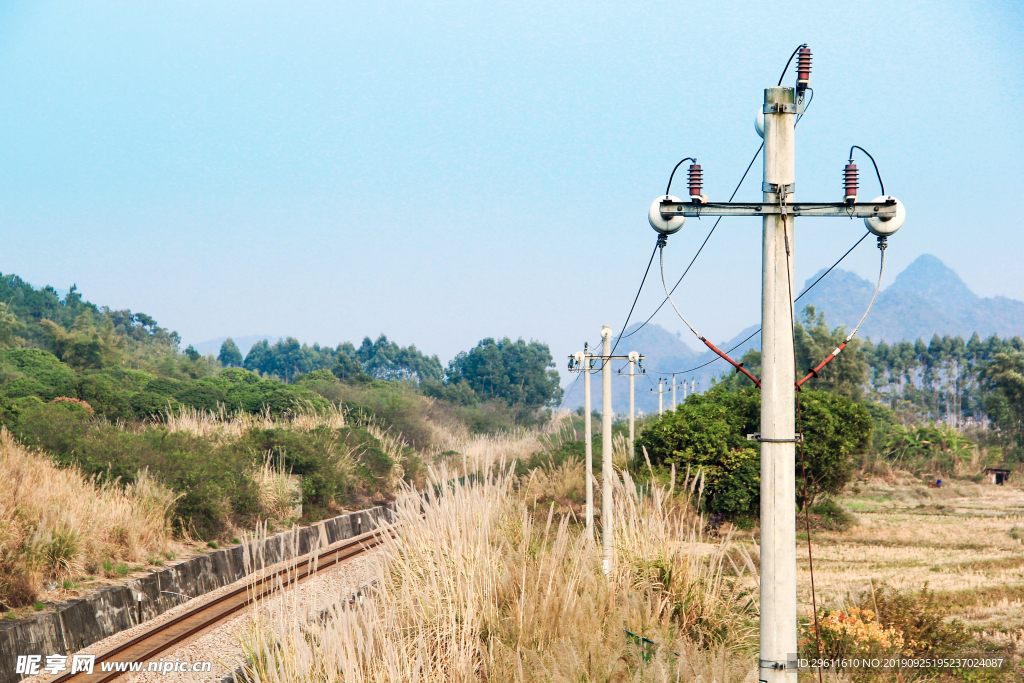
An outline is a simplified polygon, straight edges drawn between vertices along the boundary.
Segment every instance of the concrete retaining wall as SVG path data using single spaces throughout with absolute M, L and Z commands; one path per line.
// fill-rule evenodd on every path
M 321 547 L 372 530 L 381 521 L 391 521 L 391 511 L 385 507 L 376 507 L 318 522 L 311 526 L 280 533 L 248 548 L 250 556 L 246 562 L 246 547 L 236 546 L 193 557 L 120 586 L 106 586 L 84 598 L 57 605 L 56 610 L 17 620 L 0 622 L 0 683 L 14 683 L 25 676 L 16 673 L 17 657 L 23 655 L 41 655 L 43 665 L 48 655 L 69 655 L 138 623 L 136 596 L 142 594 L 142 620 L 146 621 L 182 603 L 185 599 L 178 594 L 196 597 L 241 579 L 254 568 L 258 569 L 307 553 L 319 542 Z

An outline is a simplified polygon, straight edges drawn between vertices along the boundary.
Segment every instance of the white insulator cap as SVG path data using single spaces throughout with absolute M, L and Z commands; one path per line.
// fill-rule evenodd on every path
M 764 138 L 765 124 L 765 120 L 764 115 L 763 108 L 759 108 L 756 115 L 755 120 L 755 129 L 758 134 L 762 139 Z
M 582 364 L 584 361 L 585 357 L 584 353 L 581 351 L 574 354 L 574 358 L 575 362 Z
M 633 362 L 637 362 L 639 359 L 639 353 L 635 351 L 633 351 L 628 353 L 628 359 Z
M 896 204 L 896 216 L 891 218 L 873 217 L 864 219 L 865 226 L 873 234 L 880 237 L 887 237 L 895 233 L 904 223 L 906 216 L 906 212 L 902 203 L 890 195 L 885 195 L 873 199 L 871 203 L 880 203 L 889 200 L 895 200 Z
M 671 195 L 666 195 L 656 198 L 649 208 L 649 223 L 654 230 L 665 235 L 673 234 L 681 229 L 685 222 L 685 216 L 673 216 L 667 220 L 662 217 L 660 205 L 662 201 L 678 202 L 682 201 L 676 197 Z

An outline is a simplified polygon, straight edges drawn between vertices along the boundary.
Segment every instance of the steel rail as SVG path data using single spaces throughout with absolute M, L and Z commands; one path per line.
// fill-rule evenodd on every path
M 103 683 L 127 674 L 146 672 L 147 663 L 166 650 L 198 635 L 251 604 L 274 593 L 280 587 L 288 586 L 312 577 L 316 571 L 330 567 L 342 561 L 360 554 L 381 543 L 383 534 L 389 531 L 389 527 L 374 530 L 346 540 L 342 544 L 307 557 L 281 569 L 276 570 L 227 593 L 195 607 L 164 623 L 155 626 L 96 657 L 92 675 L 84 672 L 65 673 L 51 683 Z M 101 671 L 101 663 L 115 660 L 119 662 L 142 662 L 142 671 Z

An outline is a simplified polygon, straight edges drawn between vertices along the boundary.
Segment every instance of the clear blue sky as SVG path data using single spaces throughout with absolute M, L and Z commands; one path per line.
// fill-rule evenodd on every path
M 954 268 L 977 293 L 1024 299 L 1022 237 L 1024 11 L 1017 2 L 700 3 L 102 2 L 8 2 L 0 6 L 0 270 L 64 289 L 74 282 L 92 302 L 149 313 L 191 342 L 263 332 L 331 345 L 381 333 L 447 359 L 485 337 L 510 335 L 546 341 L 559 360 L 605 324 L 621 327 L 655 240 L 645 214 L 678 158 L 696 155 L 706 170 L 706 193 L 725 200 L 760 142 L 751 125 L 765 86 L 774 85 L 793 47 L 807 41 L 814 52 L 814 103 L 798 130 L 798 200 L 839 200 L 842 167 L 850 144 L 866 146 L 880 163 L 887 190 L 905 202 L 910 217 L 887 251 L 890 278 L 921 253 L 931 252 Z M 734 218 L 723 223 L 679 292 L 696 326 L 713 339 L 727 338 L 759 319 L 759 221 Z M 796 248 L 798 282 L 830 263 L 862 233 L 861 222 L 800 220 Z M 712 223 L 705 218 L 672 238 L 666 254 L 670 279 L 677 277 Z M 872 278 L 878 254 L 867 241 L 848 263 L 859 274 Z M 660 300 L 651 285 L 637 308 L 644 318 Z M 739 197 L 758 198 L 759 164 Z M 655 319 L 673 331 L 682 327 L 667 309 Z M 863 194 L 878 194 L 861 158 Z

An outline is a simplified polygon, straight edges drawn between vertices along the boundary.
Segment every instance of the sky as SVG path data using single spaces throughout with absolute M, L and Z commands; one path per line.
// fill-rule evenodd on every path
M 93 303 L 148 313 L 190 342 L 263 333 L 330 345 L 380 334 L 447 360 L 486 337 L 521 337 L 548 343 L 556 360 L 597 339 L 602 324 L 621 329 L 656 241 L 645 215 L 678 159 L 695 155 L 705 170 L 705 194 L 725 201 L 760 144 L 752 123 L 766 87 L 775 85 L 793 48 L 806 41 L 814 52 L 813 102 L 797 130 L 797 201 L 838 201 L 849 146 L 856 143 L 875 155 L 887 190 L 907 205 L 908 219 L 886 251 L 887 283 L 919 254 L 932 253 L 957 271 L 976 294 L 1024 299 L 1022 247 L 1024 8 L 1013 2 L 705 3 L 427 2 L 62 2 L 4 0 L 0 9 L 0 271 L 64 290 L 73 283 Z M 724 219 L 678 291 L 677 301 L 697 328 L 716 341 L 731 337 L 760 318 L 760 220 Z M 795 247 L 797 282 L 828 266 L 863 234 L 862 221 L 799 219 Z M 667 278 L 676 281 L 713 224 L 692 218 L 665 248 Z M 878 270 L 877 250 L 866 240 L 843 266 L 873 281 Z M 661 301 L 656 261 L 635 314 L 646 319 Z M 880 195 L 867 158 L 860 157 L 862 198 Z M 760 198 L 758 160 L 736 200 Z M 653 321 L 673 331 L 685 329 L 667 306 Z

